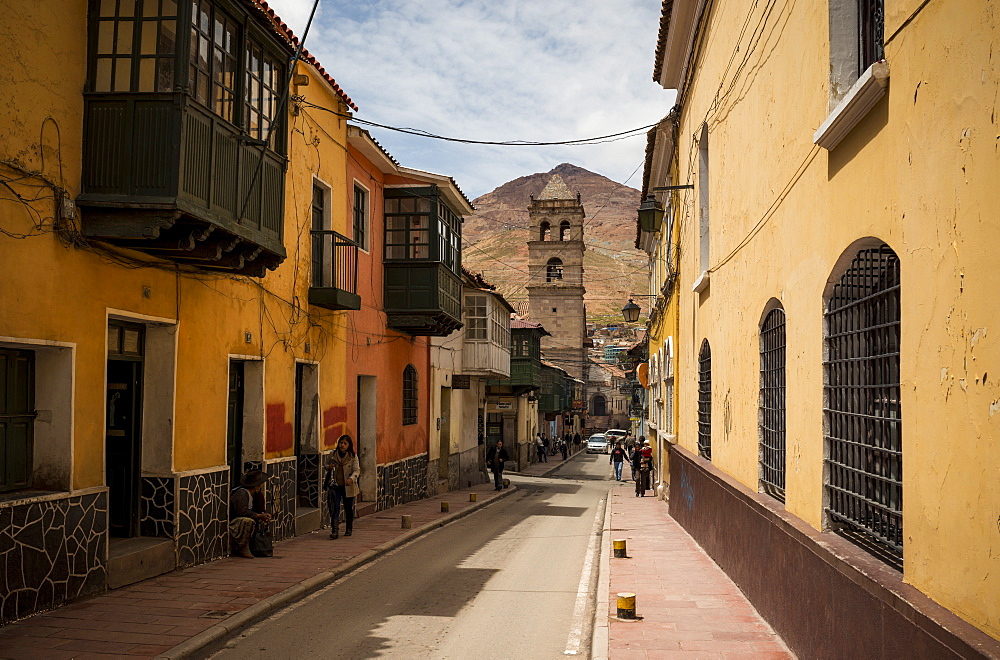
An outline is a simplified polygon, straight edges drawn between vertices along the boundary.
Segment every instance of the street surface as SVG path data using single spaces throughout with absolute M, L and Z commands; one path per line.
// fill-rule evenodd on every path
M 589 657 L 599 549 L 597 535 L 603 522 L 607 495 L 611 482 L 607 455 L 581 455 L 550 478 L 509 475 L 520 492 L 403 547 L 250 628 L 208 657 L 223 659 L 232 658 L 524 658 Z

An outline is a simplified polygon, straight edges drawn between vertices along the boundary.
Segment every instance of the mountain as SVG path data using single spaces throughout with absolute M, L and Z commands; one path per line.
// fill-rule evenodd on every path
M 647 290 L 647 255 L 634 248 L 636 229 L 636 210 L 640 203 L 640 191 L 569 163 L 563 163 L 549 171 L 523 176 L 503 184 L 472 201 L 477 210 L 474 215 L 466 217 L 463 229 L 463 262 L 468 269 L 483 273 L 519 311 L 527 312 L 527 292 L 524 287 L 528 278 L 528 206 L 532 195 L 539 195 L 554 173 L 560 175 L 572 192 L 580 194 L 586 216 L 584 228 L 586 301 L 589 320 L 620 319 L 620 309 L 627 301 L 629 293 L 641 293 Z

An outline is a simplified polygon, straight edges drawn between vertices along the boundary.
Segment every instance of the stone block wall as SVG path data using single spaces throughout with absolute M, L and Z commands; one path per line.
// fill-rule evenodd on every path
M 298 491 L 296 475 L 297 469 L 297 461 L 294 457 L 290 459 L 281 459 L 266 463 L 266 473 L 268 477 L 266 488 L 267 511 L 272 515 L 270 529 L 274 542 L 295 537 L 295 522 L 296 504 L 298 497 Z
M 107 528 L 108 514 L 107 491 L 102 489 L 96 492 L 52 498 L 44 497 L 0 503 L 0 625 L 42 610 L 50 609 L 69 601 L 104 591 L 107 584 Z
M 428 464 L 429 465 L 428 455 L 425 453 L 392 463 L 377 465 L 377 496 L 376 501 L 377 511 L 427 497 Z
M 227 556 L 230 552 L 228 526 L 229 513 L 228 508 L 230 488 L 228 467 L 216 471 L 178 475 L 177 512 L 177 567 L 188 566 Z

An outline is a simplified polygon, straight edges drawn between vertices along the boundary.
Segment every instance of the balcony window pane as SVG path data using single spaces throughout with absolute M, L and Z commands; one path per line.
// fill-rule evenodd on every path
M 161 15 L 165 17 L 177 17 L 177 9 L 175 0 L 162 0 L 162 10 Z
M 99 14 L 101 18 L 110 17 L 114 17 L 116 13 L 116 7 L 117 3 L 116 0 L 101 0 Z
M 156 53 L 158 48 L 157 37 L 157 31 L 158 23 L 155 21 L 145 21 L 142 23 L 139 53 L 143 55 L 152 55 Z
M 135 0 L 119 0 L 119 10 L 118 15 L 121 17 L 133 17 L 135 13 Z
M 132 53 L 132 47 L 133 25 L 131 21 L 119 21 L 115 53 L 121 55 L 127 55 Z
M 409 197 L 398 199 L 399 205 L 399 212 L 404 213 L 412 213 L 415 209 L 415 205 L 416 199 Z
M 167 20 L 160 23 L 159 39 L 157 46 L 157 53 L 160 55 L 173 55 L 176 43 L 176 32 L 175 21 L 171 20 Z
M 165 58 L 161 58 L 157 60 L 157 86 L 156 91 L 161 92 L 168 92 L 172 90 L 173 86 L 173 60 Z
M 416 202 L 416 211 L 423 213 L 430 213 L 431 209 L 431 203 L 429 199 L 420 198 L 415 200 Z
M 106 58 L 98 58 L 96 70 L 95 91 L 100 92 L 106 92 L 111 91 L 112 59 Z
M 405 246 L 387 246 L 386 250 L 386 254 L 388 259 L 403 259 L 406 257 Z
M 115 23 L 112 21 L 100 21 L 98 29 L 98 34 L 97 53 L 102 55 L 113 53 L 114 28 Z
M 397 213 L 399 210 L 399 199 L 385 199 L 385 213 Z
M 117 58 L 115 70 L 115 76 L 114 91 L 130 91 L 131 67 L 131 60 L 123 58 Z
M 153 91 L 156 83 L 155 76 L 155 70 L 156 58 L 142 58 L 139 64 L 139 72 L 138 91 L 143 92 Z
M 146 17 L 155 17 L 159 15 L 159 4 L 158 0 L 143 0 L 143 10 L 142 14 Z

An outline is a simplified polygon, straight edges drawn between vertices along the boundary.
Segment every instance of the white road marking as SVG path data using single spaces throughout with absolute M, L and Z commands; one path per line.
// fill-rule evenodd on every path
M 590 587 L 593 577 L 595 559 L 598 553 L 600 540 L 603 530 L 605 510 L 607 503 L 607 496 L 605 496 L 598 507 L 584 560 L 568 639 L 564 655 L 579 655 L 583 636 L 583 629 L 587 620 L 586 613 L 588 603 L 590 599 Z

